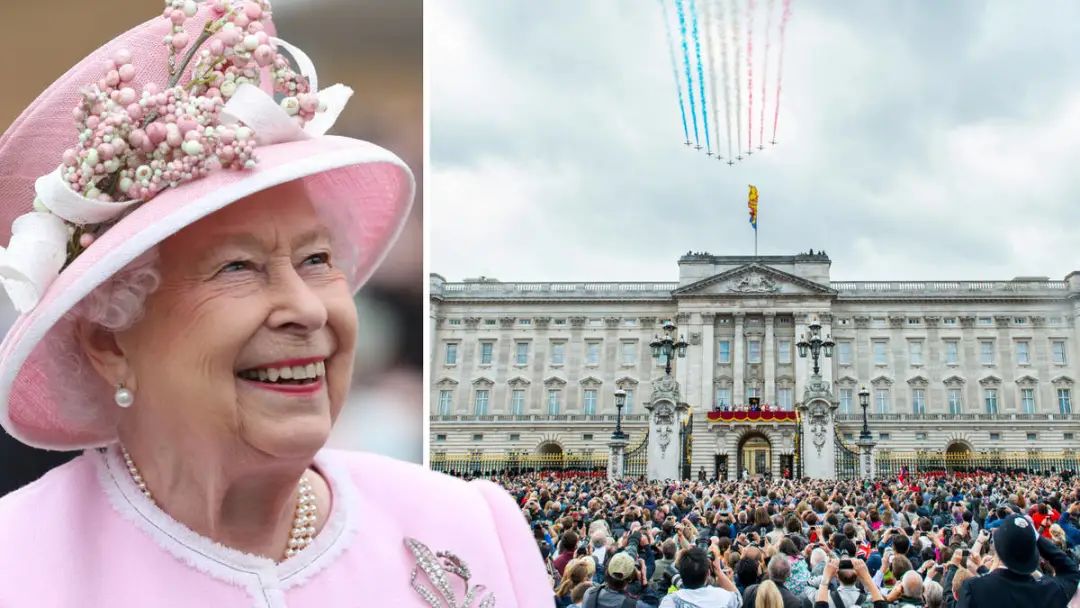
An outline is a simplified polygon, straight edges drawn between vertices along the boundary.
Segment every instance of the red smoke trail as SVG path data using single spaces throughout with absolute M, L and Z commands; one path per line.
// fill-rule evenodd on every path
M 766 11 L 767 18 L 766 23 L 765 48 L 763 62 L 761 93 L 761 105 L 759 123 L 759 148 L 763 147 L 763 136 L 766 107 L 766 101 L 768 65 L 768 60 L 771 43 L 770 39 L 771 35 L 772 19 L 773 7 L 776 0 L 768 0 Z
M 776 138 L 779 110 L 782 87 L 783 64 L 785 43 L 785 36 L 786 26 L 791 14 L 791 0 L 783 0 L 783 12 L 780 27 L 780 45 L 778 71 L 775 99 L 774 121 L 773 128 L 772 143 L 776 143 Z
M 747 89 L 748 91 L 748 106 L 747 110 L 748 122 L 748 150 L 752 155 L 752 125 L 753 103 L 753 40 L 752 36 L 753 30 L 753 14 L 755 10 L 755 0 L 749 0 L 747 16 L 747 59 L 748 81 Z

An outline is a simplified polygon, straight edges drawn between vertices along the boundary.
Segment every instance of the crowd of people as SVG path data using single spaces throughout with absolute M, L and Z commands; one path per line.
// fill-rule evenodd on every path
M 908 476 L 890 480 L 800 480 L 680 481 L 610 480 L 534 473 L 495 478 L 518 500 L 549 570 L 555 607 L 612 608 L 837 608 L 898 606 L 935 608 L 1044 607 L 1079 607 L 1077 557 L 1080 553 L 1080 483 L 1070 477 L 1007 473 Z

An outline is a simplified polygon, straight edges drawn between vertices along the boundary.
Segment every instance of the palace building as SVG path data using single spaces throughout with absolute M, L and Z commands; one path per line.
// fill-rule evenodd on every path
M 859 438 L 864 423 L 859 390 L 869 391 L 867 418 L 879 464 L 894 456 L 951 458 L 1050 454 L 1071 459 L 1080 429 L 1080 419 L 1073 413 L 1080 370 L 1080 270 L 1059 281 L 1037 276 L 991 281 L 831 281 L 831 261 L 823 252 L 785 256 L 719 256 L 691 252 L 678 259 L 679 282 L 505 282 L 484 278 L 453 282 L 433 273 L 430 286 L 432 336 L 430 437 L 432 460 L 525 458 L 529 455 L 606 460 L 617 417 L 614 393 L 621 388 L 627 395 L 621 418 L 630 452 L 650 434 L 654 443 L 672 429 L 650 421 L 650 413 L 663 394 L 664 362 L 653 359 L 650 344 L 670 319 L 686 342 L 685 356 L 672 359 L 678 434 L 683 473 L 731 476 L 741 473 L 780 475 L 831 450 L 848 450 Z M 820 383 L 814 384 L 812 357 L 802 357 L 797 346 L 816 320 L 822 337 L 834 341 L 831 357 L 820 357 Z M 768 412 L 741 412 L 752 399 L 767 406 Z M 812 413 L 804 402 L 814 398 L 829 404 Z

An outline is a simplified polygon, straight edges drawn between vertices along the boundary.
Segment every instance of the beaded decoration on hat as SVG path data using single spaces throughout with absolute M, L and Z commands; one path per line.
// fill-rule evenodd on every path
M 211 0 L 208 4 L 210 14 L 199 34 L 193 40 L 184 24 L 202 10 L 194 0 L 166 0 L 162 18 L 172 24 L 162 42 L 168 49 L 169 77 L 167 83 L 145 83 L 140 92 L 131 86 L 137 71 L 131 52 L 122 48 L 102 66 L 102 77 L 82 88 L 80 102 L 72 111 L 79 142 L 62 153 L 59 168 L 37 179 L 33 211 L 15 219 L 8 248 L 0 248 L 0 281 L 20 313 L 29 312 L 62 269 L 126 214 L 163 191 L 218 170 L 243 170 L 255 167 L 257 145 L 292 141 L 323 134 L 335 121 L 353 91 L 340 84 L 318 92 L 312 62 L 297 48 L 269 35 L 271 12 L 269 0 Z M 267 78 L 273 93 L 281 97 L 280 103 L 258 85 Z M 279 49 L 285 49 L 297 64 L 296 70 Z

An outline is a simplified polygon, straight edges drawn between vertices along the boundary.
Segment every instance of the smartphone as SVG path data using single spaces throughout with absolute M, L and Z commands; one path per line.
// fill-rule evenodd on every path
M 853 569 L 853 562 L 849 559 L 844 559 L 839 561 L 839 569 Z

